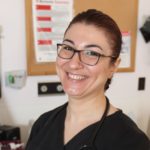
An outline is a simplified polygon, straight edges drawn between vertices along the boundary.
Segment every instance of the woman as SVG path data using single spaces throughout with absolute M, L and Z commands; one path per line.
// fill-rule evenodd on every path
M 77 15 L 72 21 L 65 32 L 63 42 L 57 45 L 58 56 L 56 62 L 56 68 L 64 89 L 68 96 L 68 103 L 44 114 L 36 121 L 34 125 L 25 150 L 79 150 L 83 149 L 88 150 L 92 149 L 97 150 L 150 150 L 150 142 L 144 133 L 137 127 L 135 123 L 120 110 L 109 103 L 109 99 L 105 96 L 105 92 L 108 88 L 112 77 L 120 62 L 119 56 L 122 42 L 120 30 L 114 20 L 107 15 L 99 11 L 91 9 Z

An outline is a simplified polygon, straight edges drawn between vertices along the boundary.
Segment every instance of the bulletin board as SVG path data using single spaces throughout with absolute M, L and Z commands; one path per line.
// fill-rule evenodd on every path
M 121 29 L 122 33 L 125 33 L 125 38 L 127 42 L 126 46 L 127 48 L 128 53 L 125 54 L 127 55 L 123 58 L 125 62 L 124 61 L 123 67 L 121 66 L 119 67 L 118 72 L 133 72 L 135 68 L 135 56 L 136 42 L 137 24 L 138 4 L 138 0 L 87 0 L 74 0 L 74 14 L 76 14 L 84 10 L 94 8 L 103 11 L 107 14 L 111 16 L 117 23 Z M 35 59 L 34 47 L 33 42 L 34 37 L 33 36 L 32 14 L 32 0 L 27 0 L 25 1 L 26 5 L 26 31 L 27 55 L 27 65 L 28 75 L 41 75 L 56 74 L 55 63 L 56 62 L 46 63 L 37 63 Z
M 126 48 L 128 49 L 128 53 L 121 54 L 122 58 L 122 63 L 118 70 L 118 72 L 133 72 L 135 68 L 135 56 L 136 42 L 137 24 L 138 6 L 138 0 L 95 0 L 75 0 L 74 6 L 75 10 L 75 14 L 76 14 L 84 10 L 86 10 L 90 8 L 95 8 L 104 12 L 109 15 L 116 21 L 120 28 L 122 33 L 123 33 L 126 44 L 125 47 Z
M 35 56 L 34 38 L 33 33 L 33 22 L 32 18 L 33 20 L 32 7 L 32 0 L 25 0 L 26 17 L 26 40 L 27 56 L 27 71 L 28 75 L 41 75 L 56 74 L 55 66 L 55 62 L 47 63 L 37 63 Z

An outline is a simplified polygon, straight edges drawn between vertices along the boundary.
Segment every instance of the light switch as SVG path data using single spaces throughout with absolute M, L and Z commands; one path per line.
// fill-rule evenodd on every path
M 145 90 L 145 77 L 140 77 L 138 80 L 138 90 Z

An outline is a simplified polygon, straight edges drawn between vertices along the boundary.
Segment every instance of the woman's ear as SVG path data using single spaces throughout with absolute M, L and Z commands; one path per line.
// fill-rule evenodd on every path
M 57 64 L 58 59 L 57 61 L 58 57 L 57 56 L 56 61 L 55 67 L 57 76 L 59 77 L 59 70 Z
M 111 64 L 111 68 L 109 78 L 113 78 L 112 77 L 115 72 L 117 72 L 119 65 L 121 61 L 121 58 L 119 56 L 116 61 Z
M 114 67 L 115 70 L 113 71 L 116 72 L 118 70 L 120 62 L 121 62 L 121 58 L 119 57 L 118 57 L 114 64 L 115 69 Z

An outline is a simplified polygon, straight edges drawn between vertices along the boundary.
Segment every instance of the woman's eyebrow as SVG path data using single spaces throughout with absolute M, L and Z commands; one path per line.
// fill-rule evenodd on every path
M 74 42 L 73 41 L 68 39 L 64 39 L 63 42 L 68 42 L 74 45 Z
M 91 48 L 95 47 L 101 49 L 99 50 L 103 50 L 104 49 L 100 46 L 95 44 L 88 44 L 90 45 L 86 45 L 85 48 Z M 74 41 L 73 41 L 69 39 L 64 39 L 63 42 L 68 42 L 74 45 L 75 45 Z
M 99 50 L 103 50 L 104 49 L 100 46 L 95 44 L 92 44 L 84 46 L 87 48 L 91 48 L 92 46 L 92 48 L 95 47 L 101 49 Z

